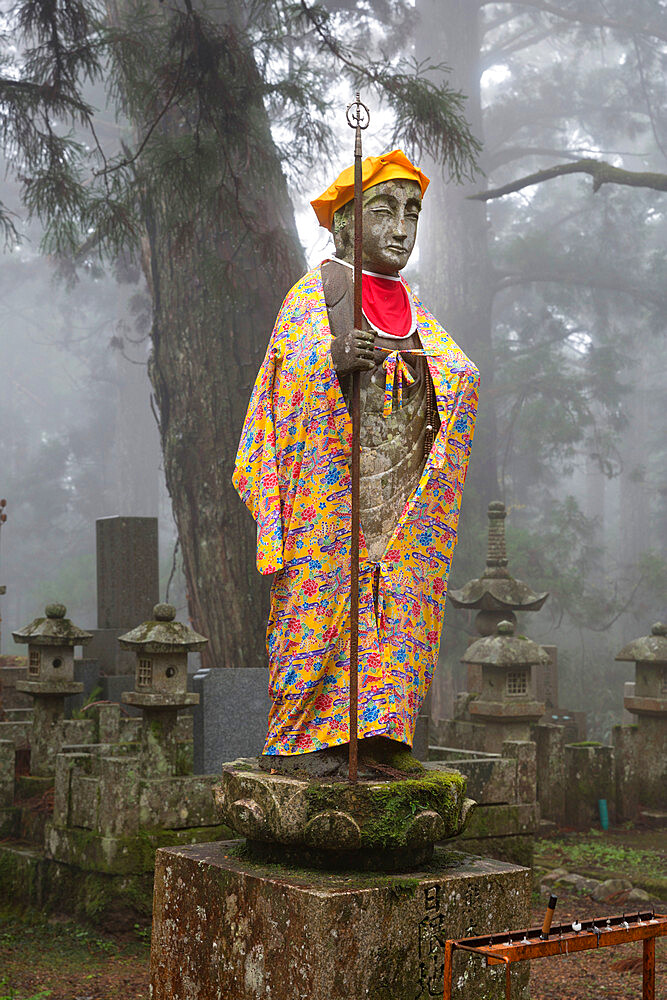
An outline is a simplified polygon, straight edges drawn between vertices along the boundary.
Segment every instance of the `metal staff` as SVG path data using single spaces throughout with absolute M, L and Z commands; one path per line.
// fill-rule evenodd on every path
M 360 508 L 359 492 L 360 478 L 360 371 L 354 371 L 352 377 L 351 411 L 352 429 L 351 470 L 351 596 L 350 619 L 350 665 L 349 688 L 350 696 L 349 719 L 349 781 L 356 784 L 358 761 L 358 646 L 359 624 L 359 554 Z M 360 100 L 360 96 L 357 92 L 356 100 L 347 107 L 347 122 L 355 130 L 354 179 L 354 327 L 360 329 L 363 321 L 362 306 L 362 153 L 361 130 L 367 128 L 370 120 L 369 110 Z

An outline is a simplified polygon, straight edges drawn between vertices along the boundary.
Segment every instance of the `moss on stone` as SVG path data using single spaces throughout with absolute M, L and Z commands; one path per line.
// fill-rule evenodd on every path
M 457 772 L 430 771 L 419 777 L 370 785 L 335 784 L 326 786 L 311 785 L 306 792 L 309 819 L 318 813 L 329 811 L 345 811 L 361 818 L 361 845 L 365 848 L 384 848 L 402 846 L 406 843 L 406 833 L 410 820 L 421 811 L 432 810 L 441 816 L 448 831 L 457 829 L 465 789 L 465 778 Z

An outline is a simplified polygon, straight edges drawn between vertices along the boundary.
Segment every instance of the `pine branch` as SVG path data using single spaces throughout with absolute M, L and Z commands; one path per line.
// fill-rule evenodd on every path
M 646 188 L 661 191 L 667 191 L 667 174 L 656 172 L 637 172 L 615 167 L 604 161 L 592 159 L 585 159 L 572 163 L 560 164 L 518 179 L 500 187 L 479 192 L 474 195 L 468 196 L 469 200 L 486 201 L 499 198 L 506 195 L 560 176 L 577 173 L 587 173 L 593 177 L 593 192 L 597 192 L 602 185 L 607 183 Z
M 323 49 L 331 54 L 349 73 L 356 90 L 364 83 L 375 86 L 385 98 L 396 115 L 393 142 L 402 141 L 412 153 L 419 155 L 426 151 L 448 168 L 453 178 L 459 182 L 464 178 L 472 180 L 479 171 L 477 161 L 482 145 L 472 133 L 463 113 L 465 95 L 460 91 L 455 91 L 446 83 L 437 86 L 422 75 L 428 71 L 448 71 L 446 66 L 403 62 L 392 68 L 385 62 L 371 61 L 359 62 L 356 53 L 328 30 L 329 15 L 318 8 L 308 6 L 305 0 L 299 0 L 305 19 L 314 28 Z

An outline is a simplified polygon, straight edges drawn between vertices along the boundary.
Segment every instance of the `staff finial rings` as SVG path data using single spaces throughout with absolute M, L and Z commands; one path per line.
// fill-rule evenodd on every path
M 367 128 L 370 122 L 370 113 L 368 108 L 360 99 L 358 92 L 355 100 L 348 105 L 346 114 L 348 123 L 350 127 L 363 129 Z

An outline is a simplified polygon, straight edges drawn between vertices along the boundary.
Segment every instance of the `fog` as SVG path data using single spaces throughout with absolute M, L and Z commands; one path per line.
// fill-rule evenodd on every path
M 457 186 L 425 153 L 420 164 L 433 179 L 425 200 L 417 249 L 405 273 L 424 301 L 482 371 L 480 415 L 449 589 L 455 589 L 484 569 L 486 504 L 501 498 L 509 509 L 507 526 L 510 572 L 550 597 L 541 612 L 522 616 L 519 629 L 535 640 L 559 646 L 561 705 L 589 712 L 589 736 L 602 739 L 622 716 L 623 681 L 633 678 L 633 665 L 613 663 L 617 650 L 665 616 L 667 520 L 665 307 L 667 298 L 665 193 L 650 187 L 606 182 L 595 192 L 592 177 L 583 173 L 564 175 L 482 203 L 469 197 L 553 166 L 594 158 L 631 172 L 667 173 L 664 4 L 656 0 L 623 8 L 636 34 L 610 25 L 619 4 L 560 2 L 564 17 L 547 16 L 538 3 L 481 5 L 418 0 L 407 8 L 407 25 L 391 53 L 451 66 L 451 83 L 467 95 L 465 114 L 483 146 L 478 177 Z M 91 253 L 69 268 L 40 250 L 41 225 L 27 220 L 13 167 L 0 182 L 0 201 L 14 211 L 22 242 L 5 250 L 0 267 L 0 495 L 7 499 L 7 520 L 0 529 L 1 653 L 18 652 L 9 633 L 39 613 L 47 600 L 60 600 L 80 627 L 95 625 L 95 518 L 114 514 L 159 516 L 162 599 L 172 576 L 169 597 L 187 618 L 186 584 L 179 564 L 172 574 L 176 535 L 155 413 L 160 411 L 147 369 L 151 347 L 152 295 L 141 256 L 102 263 Z M 301 244 L 310 267 L 332 252 L 307 205 L 352 158 L 352 133 L 344 124 L 346 88 L 338 82 L 326 99 L 335 142 L 305 178 L 286 170 Z M 472 618 L 448 606 L 434 697 L 435 711 L 444 716 L 464 675 L 458 661 L 473 630 Z M 364 138 L 366 154 L 378 154 L 388 146 L 393 113 L 369 90 L 374 126 Z M 108 126 L 102 140 L 118 147 L 103 83 L 90 92 Z M 276 116 L 272 122 L 274 137 L 289 139 L 291 126 Z M 343 24 L 355 4 L 329 4 Z M 228 441 L 221 443 L 220 462 L 227 468 L 233 459 Z M 662 38 L 643 29 L 663 20 Z M 249 374 L 238 377 L 248 398 Z M 229 429 L 229 442 L 240 434 L 239 423 Z M 272 289 L 279 302 L 290 286 Z M 193 295 L 205 295 L 206 275 Z

